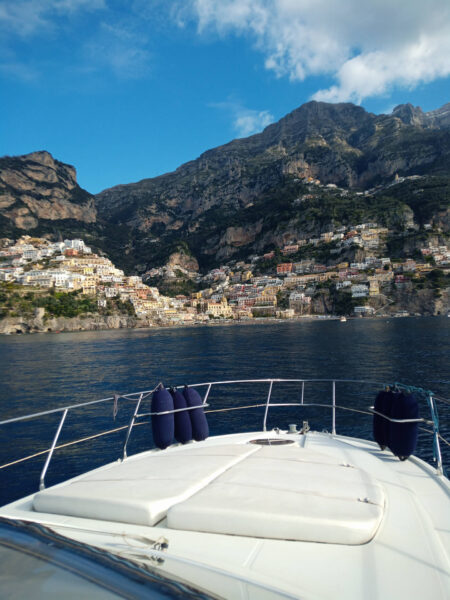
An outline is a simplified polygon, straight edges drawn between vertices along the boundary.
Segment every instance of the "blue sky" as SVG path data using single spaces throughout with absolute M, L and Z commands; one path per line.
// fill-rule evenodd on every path
M 425 11 L 421 0 L 225 0 L 0 0 L 0 155 L 16 155 L 46 149 L 57 159 L 75 165 L 80 185 L 92 193 L 116 185 L 162 174 L 199 155 L 205 150 L 258 131 L 310 99 L 356 102 L 374 113 L 390 112 L 395 105 L 408 101 L 429 111 L 450 101 L 450 1 L 428 0 Z

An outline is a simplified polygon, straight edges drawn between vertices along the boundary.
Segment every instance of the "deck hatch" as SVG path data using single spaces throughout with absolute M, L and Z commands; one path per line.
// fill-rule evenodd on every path
M 270 438 L 261 438 L 257 439 L 251 440 L 249 442 L 250 444 L 266 446 L 277 446 L 294 444 L 296 441 L 290 439 Z

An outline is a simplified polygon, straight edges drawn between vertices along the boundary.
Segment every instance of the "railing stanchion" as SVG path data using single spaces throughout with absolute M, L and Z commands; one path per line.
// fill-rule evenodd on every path
M 212 385 L 212 383 L 211 382 L 208 386 L 207 391 L 203 400 L 203 404 L 206 404 L 208 398 Z
M 144 395 L 145 394 L 141 393 L 138 400 L 136 405 L 135 410 L 131 419 L 128 427 L 126 436 L 123 449 L 123 453 L 122 460 L 125 460 L 127 457 L 127 446 L 131 432 L 133 427 L 140 407 Z
M 301 399 L 301 403 L 303 406 L 304 402 L 304 395 L 305 383 L 306 382 L 302 381 L 302 386 Z
M 45 476 L 50 462 L 57 442 L 64 423 L 66 417 L 69 409 L 65 409 L 60 420 L 56 433 L 54 437 L 53 442 L 48 455 L 42 471 L 40 477 L 39 489 L 44 491 L 45 487 Z
M 429 393 L 429 402 L 433 424 L 433 435 L 434 451 L 435 457 L 437 464 L 437 473 L 439 476 L 443 475 L 443 469 L 442 458 L 439 439 L 439 424 L 437 410 L 435 406 L 433 395 Z
M 273 380 L 270 380 L 270 384 L 268 396 L 267 397 L 265 411 L 263 425 L 263 431 L 267 431 L 267 420 L 269 405 L 271 397 L 272 390 L 273 384 Z
M 335 384 L 335 380 L 333 380 L 332 385 L 332 434 L 336 436 L 336 399 Z

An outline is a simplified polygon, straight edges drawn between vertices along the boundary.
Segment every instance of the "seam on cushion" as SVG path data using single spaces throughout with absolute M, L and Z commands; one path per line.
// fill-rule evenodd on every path
M 360 500 L 356 496 L 351 498 L 332 495 L 327 495 L 312 491 L 306 491 L 292 490 L 278 487 L 276 488 L 271 488 L 262 484 L 252 484 L 239 482 L 239 484 L 233 482 L 212 482 L 214 487 L 214 483 L 217 485 L 230 486 L 237 486 L 241 488 L 257 488 L 266 490 L 267 489 L 276 489 L 276 491 L 284 492 L 294 494 L 301 496 L 313 496 L 333 500 L 337 500 L 349 502 L 357 502 Z M 366 505 L 366 503 L 375 506 L 384 507 L 385 503 L 384 492 L 383 493 L 383 501 L 382 505 L 377 502 L 360 502 Z

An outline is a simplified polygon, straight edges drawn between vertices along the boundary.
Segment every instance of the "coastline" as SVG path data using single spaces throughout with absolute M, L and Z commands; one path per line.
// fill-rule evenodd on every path
M 288 323 L 340 321 L 341 316 L 333 315 L 308 315 L 285 319 L 269 317 L 240 320 L 230 319 L 211 320 L 206 322 L 192 322 L 156 324 L 148 319 L 144 319 L 123 315 L 90 315 L 83 318 L 79 317 L 69 318 L 65 317 L 53 318 L 44 320 L 43 318 L 25 319 L 18 317 L 11 317 L 0 320 L 0 335 L 15 335 L 51 333 L 71 333 L 89 331 L 104 331 L 124 329 L 144 329 L 153 330 L 187 328 L 232 326 L 251 325 L 272 325 L 278 323 Z M 411 317 L 416 318 L 435 316 L 445 317 L 447 315 L 391 314 L 389 315 L 371 315 L 346 317 L 347 322 L 357 320 L 375 320 Z

